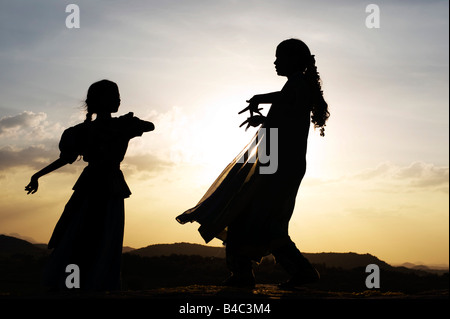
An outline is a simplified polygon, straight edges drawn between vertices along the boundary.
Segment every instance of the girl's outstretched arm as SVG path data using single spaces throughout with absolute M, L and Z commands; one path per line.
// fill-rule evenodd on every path
M 26 194 L 33 194 L 37 192 L 38 188 L 38 179 L 43 176 L 60 168 L 67 164 L 68 162 L 60 158 L 59 158 L 33 175 L 29 184 L 25 187 L 25 191 L 29 192 Z
M 253 96 L 250 100 L 246 101 L 249 103 L 262 104 L 270 104 L 277 103 L 281 101 L 283 97 L 283 95 L 281 91 L 277 91 L 277 92 L 268 93 L 264 94 L 260 94 Z

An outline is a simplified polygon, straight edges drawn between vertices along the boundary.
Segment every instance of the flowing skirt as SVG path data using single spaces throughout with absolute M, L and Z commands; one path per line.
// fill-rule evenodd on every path
M 268 254 L 272 241 L 289 241 L 288 230 L 288 224 L 294 208 L 297 191 L 304 174 L 306 166 L 305 160 L 297 157 L 291 164 L 285 155 L 287 148 L 280 150 L 283 157 L 279 163 L 284 166 L 272 174 L 263 174 L 259 171 L 262 166 L 258 149 L 268 136 L 266 131 L 260 129 L 246 146 L 230 163 L 214 182 L 196 206 L 176 217 L 177 221 L 182 224 L 193 221 L 200 223 L 199 232 L 207 244 L 215 237 L 226 242 L 232 224 L 234 241 L 238 236 L 243 246 L 249 246 L 248 252 L 253 251 L 256 257 Z
M 95 195 L 81 190 L 74 192 L 67 204 L 55 228 L 49 243 L 48 247 L 53 249 L 44 272 L 44 285 L 51 289 L 62 290 L 66 289 L 66 279 L 69 275 L 65 268 L 72 263 L 79 267 L 80 281 L 80 288 L 84 290 L 115 290 L 120 289 L 120 269 L 124 227 L 124 197 L 116 197 L 109 195 Z

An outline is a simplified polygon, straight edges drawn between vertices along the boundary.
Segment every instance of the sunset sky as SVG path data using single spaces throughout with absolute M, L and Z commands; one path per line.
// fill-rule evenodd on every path
M 119 84 L 122 102 L 118 115 L 130 112 L 155 124 L 155 131 L 132 140 L 122 168 L 133 195 L 124 202 L 126 215 L 124 245 L 138 248 L 152 244 L 180 242 L 204 243 L 197 230 L 198 224 L 179 225 L 174 218 L 196 204 L 217 176 L 251 138 L 256 130 L 239 128 L 246 115 L 237 115 L 252 95 L 280 90 L 286 79 L 276 75 L 273 64 L 277 43 L 291 37 L 303 39 L 315 55 L 331 115 L 324 138 L 311 128 L 307 160 L 307 172 L 300 188 L 290 227 L 291 238 L 303 252 L 346 252 L 369 253 L 391 264 L 406 263 L 449 264 L 449 2 L 444 0 L 422 1 L 374 1 L 380 8 L 380 28 L 366 28 L 366 1 L 237 0 L 133 1 L 73 1 L 80 7 L 80 28 L 67 29 L 65 8 L 70 2 L 45 0 L 37 1 L 6 0 L 0 7 L 0 233 L 19 236 L 45 244 L 72 193 L 71 189 L 86 163 L 80 160 L 40 179 L 39 192 L 28 196 L 24 190 L 32 174 L 59 156 L 58 143 L 64 129 L 84 120 L 83 102 L 90 83 L 106 78 Z M 220 246 L 222 241 L 214 240 L 209 245 Z

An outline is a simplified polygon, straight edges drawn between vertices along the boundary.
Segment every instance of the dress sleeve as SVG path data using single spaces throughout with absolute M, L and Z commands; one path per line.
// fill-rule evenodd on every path
M 60 153 L 60 158 L 67 162 L 68 163 L 72 164 L 77 158 L 81 153 L 78 149 L 77 144 L 76 131 L 73 127 L 65 130 L 62 135 L 61 138 L 59 145 Z
M 142 120 L 137 117 L 134 116 L 132 112 L 129 113 L 120 117 L 123 122 L 125 130 L 125 131 L 130 139 L 138 136 L 142 136 L 143 133 L 147 131 L 146 128 L 150 122 Z

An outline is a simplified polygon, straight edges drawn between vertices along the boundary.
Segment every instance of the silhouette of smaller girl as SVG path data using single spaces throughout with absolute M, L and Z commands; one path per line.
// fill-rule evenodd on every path
M 65 268 L 70 264 L 77 264 L 80 272 L 80 288 L 88 290 L 115 290 L 120 288 L 120 270 L 124 225 L 124 199 L 130 196 L 131 192 L 120 169 L 120 164 L 124 157 L 128 146 L 129 140 L 154 129 L 153 123 L 141 120 L 131 113 L 115 118 L 110 114 L 117 112 L 120 104 L 120 96 L 117 84 L 106 79 L 90 85 L 86 100 L 87 114 L 84 122 L 69 128 L 63 132 L 59 146 L 61 152 L 59 158 L 32 176 L 30 182 L 24 189 L 33 195 L 38 189 L 38 179 L 44 175 L 73 162 L 80 156 L 88 163 L 73 188 L 74 192 L 66 205 L 49 241 L 48 248 L 53 249 L 44 273 L 44 285 L 53 290 L 59 290 L 67 288 L 65 282 L 68 275 Z M 96 114 L 96 119 L 92 120 L 92 114 Z

